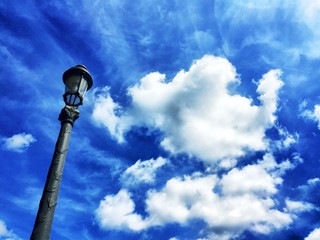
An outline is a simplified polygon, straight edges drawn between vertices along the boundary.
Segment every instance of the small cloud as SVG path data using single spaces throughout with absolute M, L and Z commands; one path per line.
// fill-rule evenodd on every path
M 299 112 L 303 112 L 306 108 L 308 104 L 308 100 L 304 99 L 299 105 L 299 109 L 298 107 L 299 111 Z
M 298 133 L 292 134 L 284 127 L 280 126 L 276 126 L 276 128 L 278 131 L 278 132 L 280 139 L 278 140 L 274 140 L 273 143 L 279 150 L 285 149 L 289 149 L 293 144 L 297 143 L 299 139 L 299 135 Z
M 95 214 L 100 226 L 103 228 L 107 228 L 111 229 L 115 228 L 121 229 L 125 228 L 126 229 L 130 229 L 134 231 L 139 231 L 145 228 L 145 223 L 142 219 L 140 215 L 134 213 L 135 205 L 128 191 L 124 189 L 119 191 L 117 195 L 108 195 L 102 200 L 100 202 L 98 209 L 96 209 Z
M 19 134 L 14 135 L 11 137 L 2 139 L 3 145 L 3 147 L 7 150 L 21 153 L 26 151 L 29 146 L 33 143 L 37 141 L 36 140 L 31 134 L 21 133 Z
M 17 237 L 17 235 L 13 233 L 13 231 L 12 230 L 8 230 L 8 229 L 4 221 L 0 220 L 0 237 L 1 239 L 12 240 L 21 240 L 21 238 Z
M 316 228 L 318 229 L 314 229 L 304 240 L 319 240 L 320 238 L 320 228 Z
M 119 107 L 113 100 L 110 96 L 108 87 L 105 87 L 101 89 L 95 89 L 95 93 L 94 93 L 96 100 L 95 98 L 94 109 L 92 115 L 93 120 L 98 124 L 106 127 L 109 131 L 109 133 L 117 139 L 120 144 L 124 141 L 122 134 L 122 132 L 117 125 L 119 121 L 119 117 L 115 114 L 119 109 Z
M 287 199 L 286 200 L 286 209 L 288 212 L 297 213 L 310 211 L 316 208 L 315 207 L 313 204 L 312 204 L 304 202 L 298 201 L 294 201 Z
M 231 158 L 226 158 L 222 160 L 221 160 L 219 164 L 219 167 L 223 169 L 230 169 L 236 165 L 237 163 L 237 159 Z
M 300 107 L 301 112 L 300 116 L 308 120 L 311 120 L 317 123 L 318 124 L 318 128 L 320 131 L 320 106 L 319 104 L 315 105 L 313 111 L 305 109 L 306 105 L 306 104 L 303 103 L 305 102 L 301 103 L 299 109 Z
M 320 182 L 320 179 L 319 178 L 313 178 L 315 179 L 310 179 L 306 182 L 310 185 L 314 185 Z
M 249 165 L 241 169 L 233 168 L 229 173 L 224 176 L 221 181 L 222 187 L 224 194 L 229 195 L 236 195 L 253 194 L 258 195 L 264 197 L 265 195 L 269 196 L 277 192 L 276 185 L 281 184 L 281 179 L 272 177 L 262 166 L 258 165 Z
M 309 179 L 306 184 L 300 185 L 296 188 L 300 191 L 305 195 L 313 195 L 313 192 L 318 188 L 320 183 L 320 179 L 318 178 L 312 178 L 314 179 Z
M 6 225 L 3 221 L 0 220 L 0 235 L 1 237 L 6 236 L 9 232 Z
M 158 159 L 152 159 L 145 161 L 138 160 L 135 164 L 128 168 L 126 170 L 122 175 L 121 178 L 125 185 L 134 185 L 138 183 L 153 183 L 155 179 L 157 170 L 164 165 L 169 161 L 161 157 L 156 158 Z
M 286 171 L 291 170 L 295 168 L 300 164 L 303 163 L 303 160 L 298 153 L 293 153 L 291 159 L 287 159 L 283 161 L 278 164 L 275 159 L 273 155 L 270 153 L 268 153 L 264 155 L 262 160 L 258 161 L 259 165 L 269 172 L 274 176 L 278 176 L 279 177 L 285 174 Z

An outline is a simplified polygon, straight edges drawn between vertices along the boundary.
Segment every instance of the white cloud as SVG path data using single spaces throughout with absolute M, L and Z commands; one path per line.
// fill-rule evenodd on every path
M 11 137 L 2 139 L 3 143 L 3 147 L 8 150 L 17 152 L 21 153 L 25 151 L 30 145 L 36 141 L 36 140 L 31 134 L 21 133 L 19 134 L 14 135 Z
M 320 7 L 319 0 L 311 1 L 300 0 L 294 1 L 287 0 L 281 1 L 274 0 L 260 1 L 251 0 L 243 1 L 224 0 L 216 2 L 216 16 L 219 20 L 218 27 L 220 30 L 221 37 L 224 41 L 223 48 L 225 54 L 231 56 L 241 52 L 245 47 L 258 45 L 269 46 L 269 53 L 259 54 L 260 59 L 267 63 L 272 63 L 290 65 L 294 65 L 298 64 L 302 54 L 310 58 L 318 58 L 320 54 L 319 48 L 320 44 L 320 31 L 318 27 L 318 23 L 320 19 L 318 12 Z M 278 33 L 283 32 L 283 26 L 278 27 L 274 25 L 280 20 L 277 15 L 284 12 L 288 18 L 294 21 L 287 21 L 286 27 L 291 30 L 286 39 Z M 243 35 L 237 30 L 250 28 L 250 34 Z M 273 57 L 275 52 L 281 53 L 282 56 Z M 299 39 L 294 36 L 298 33 L 302 35 Z M 296 79 L 293 81 L 301 81 L 301 79 Z M 286 40 L 290 38 L 290 43 Z M 305 78 L 302 76 L 297 76 L 300 78 Z
M 320 228 L 316 228 L 318 229 L 314 229 L 305 239 L 306 240 L 319 240 L 320 238 Z
M 299 139 L 299 135 L 297 134 L 295 134 L 295 136 L 292 135 L 288 133 L 289 134 L 282 135 L 286 138 L 282 141 L 282 146 L 287 149 L 293 144 L 297 142 L 297 139 Z
M 34 211 L 35 213 L 39 206 L 39 201 L 41 198 L 41 194 L 43 190 L 43 187 L 39 188 L 28 186 L 29 187 L 25 187 L 24 191 L 19 194 L 20 195 L 16 194 L 15 196 L 11 196 L 11 198 L 12 202 L 16 204 L 19 208 L 23 208 L 29 211 Z
M 124 142 L 124 135 L 133 126 L 142 126 L 163 131 L 161 146 L 172 153 L 186 153 L 208 162 L 219 161 L 219 167 L 226 169 L 236 166 L 237 158 L 245 155 L 247 151 L 269 150 L 271 142 L 265 135 L 265 131 L 275 125 L 278 95 L 278 91 L 283 85 L 280 70 L 271 70 L 257 82 L 257 92 L 261 105 L 254 105 L 252 99 L 228 92 L 228 88 L 231 83 L 238 83 L 235 68 L 226 59 L 212 56 L 206 56 L 194 62 L 188 72 L 181 71 L 170 81 L 166 81 L 165 75 L 158 73 L 151 73 L 142 78 L 140 82 L 127 90 L 132 99 L 131 105 L 124 109 L 115 103 L 108 94 L 99 96 L 94 111 L 94 119 L 104 125 L 119 142 Z M 200 219 L 207 223 L 208 227 L 219 234 L 208 234 L 209 239 L 228 239 L 237 236 L 246 230 L 266 234 L 275 229 L 280 229 L 290 224 L 296 211 L 288 198 L 288 208 L 284 211 L 279 211 L 273 198 L 283 180 L 282 175 L 303 160 L 297 155 L 278 164 L 272 154 L 268 152 L 259 162 L 240 168 L 234 168 L 219 178 L 216 174 L 203 175 L 200 173 L 189 176 L 171 178 L 162 189 L 148 191 L 145 203 L 146 217 L 135 212 L 135 205 L 128 191 L 123 189 L 115 195 L 107 195 L 95 212 L 101 227 L 127 229 L 138 231 L 154 226 L 160 226 L 172 223 L 186 224 L 193 219 Z M 152 183 L 157 169 L 165 164 L 164 160 L 153 159 L 143 162 L 139 161 L 125 171 L 121 177 L 124 184 L 137 182 Z M 284 128 L 278 127 L 280 141 L 276 144 L 279 149 L 287 148 L 297 140 Z M 106 121 L 102 114 L 107 114 L 112 121 Z
M 295 133 L 295 134 L 288 133 L 290 132 L 284 127 L 280 126 L 276 126 L 276 128 L 278 131 L 278 132 L 280 139 L 278 140 L 274 140 L 269 144 L 273 144 L 275 145 L 277 149 L 281 150 L 290 148 L 293 144 L 297 143 L 299 139 L 299 134 Z
M 17 237 L 18 236 L 11 231 L 13 230 L 8 230 L 8 229 L 4 221 L 0 220 L 0 238 L 3 239 L 1 238 L 8 240 L 21 240 L 21 239 Z
M 277 164 L 272 155 L 268 154 L 263 159 L 256 164 L 249 165 L 242 168 L 235 168 L 221 177 L 214 174 L 206 175 L 199 173 L 190 176 L 178 177 L 170 179 L 161 190 L 148 190 L 145 209 L 147 216 L 143 217 L 135 212 L 135 208 L 134 203 L 127 190 L 122 190 L 116 195 L 109 195 L 101 202 L 99 207 L 96 212 L 97 218 L 101 226 L 107 228 L 113 227 L 116 228 L 129 229 L 134 231 L 141 230 L 154 226 L 161 226 L 171 223 L 178 223 L 186 226 L 191 219 L 202 219 L 215 234 L 210 234 L 209 239 L 230 239 L 241 234 L 243 231 L 247 230 L 264 234 L 268 234 L 275 229 L 281 229 L 292 223 L 294 215 L 297 212 L 296 203 L 287 198 L 287 208 L 283 211 L 278 210 L 276 204 L 273 198 L 277 192 L 277 188 L 282 182 L 281 174 L 290 168 Z M 301 203 L 305 211 L 310 206 L 305 203 Z
M 122 174 L 121 178 L 124 184 L 128 186 L 133 185 L 135 185 L 139 183 L 153 183 L 155 179 L 157 169 L 161 167 L 166 164 L 169 161 L 161 157 L 156 158 L 158 159 L 152 159 L 144 161 L 139 160 L 133 165 L 125 170 L 126 171 Z
M 285 174 L 286 171 L 293 169 L 303 162 L 303 160 L 300 156 L 299 154 L 295 153 L 292 154 L 291 159 L 287 159 L 279 163 L 278 164 L 271 153 L 268 153 L 264 155 L 262 160 L 258 161 L 259 165 L 260 166 L 269 172 L 274 177 L 280 177 Z
M 308 119 L 317 122 L 318 126 L 318 129 L 320 129 L 320 105 L 315 105 L 313 111 L 307 110 L 303 110 L 300 115 L 306 119 Z M 300 110 L 304 109 L 306 107 L 306 103 L 304 102 L 300 104 Z
M 214 202 L 216 197 L 212 191 L 218 180 L 216 176 L 212 175 L 204 177 L 198 177 L 194 178 L 187 176 L 183 179 L 175 178 L 169 180 L 161 191 L 149 191 L 147 201 L 146 199 L 147 210 L 150 215 L 150 219 L 152 225 L 163 225 L 167 223 L 177 222 L 183 224 L 187 222 L 191 218 L 195 217 L 193 212 L 200 212 L 196 215 L 200 215 L 201 209 L 196 209 L 192 212 L 191 208 L 196 208 L 200 207 L 207 208 L 209 212 L 208 202 Z
M 107 195 L 100 203 L 99 207 L 96 211 L 96 217 L 101 227 L 106 228 L 118 229 L 121 228 L 126 228 L 130 229 L 134 231 L 138 231 L 145 228 L 145 224 L 142 220 L 140 215 L 133 213 L 135 206 L 134 202 L 131 200 L 130 195 L 127 190 L 122 190 L 116 195 Z
M 103 125 L 104 126 L 109 130 L 110 134 L 116 137 L 117 138 L 119 142 L 123 142 L 123 137 L 122 135 L 117 128 L 117 123 L 120 119 L 115 114 L 119 107 L 112 99 L 109 94 L 109 89 L 110 88 L 106 87 L 100 90 L 100 91 L 96 89 L 96 92 L 95 92 L 97 96 L 95 100 L 94 106 L 94 110 L 92 114 L 93 119 L 98 123 Z
M 290 212 L 297 213 L 301 212 L 310 211 L 316 208 L 315 207 L 313 204 L 312 204 L 305 202 L 297 201 L 293 201 L 289 199 L 286 199 L 286 209 Z
M 120 116 L 116 116 L 114 104 L 110 97 L 100 98 L 94 110 L 94 116 L 106 114 L 110 115 L 113 122 L 109 123 L 103 118 L 95 117 L 96 121 L 103 123 L 112 135 L 117 138 L 119 142 L 123 141 L 123 134 L 133 126 L 146 126 L 150 129 L 159 129 L 165 134 L 161 144 L 163 148 L 173 153 L 179 153 L 183 152 L 209 162 L 219 160 L 234 159 L 245 154 L 247 150 L 256 151 L 266 149 L 268 144 L 265 138 L 265 130 L 273 126 L 276 118 L 275 113 L 277 109 L 277 93 L 283 84 L 280 78 L 281 72 L 277 70 L 272 70 L 263 76 L 258 83 L 257 91 L 261 104 L 260 106 L 255 106 L 251 99 L 235 94 L 230 94 L 227 87 L 232 83 L 237 83 L 236 71 L 230 62 L 223 58 L 208 55 L 193 63 L 188 72 L 181 71 L 169 82 L 165 80 L 165 75 L 158 73 L 151 73 L 142 78 L 139 84 L 129 88 L 128 92 L 132 99 L 132 103 Z M 99 103 L 110 101 L 112 104 L 99 105 Z
M 320 179 L 319 178 L 313 178 L 315 179 L 310 179 L 306 182 L 310 185 L 314 185 L 320 182 Z
M 8 235 L 9 232 L 5 223 L 1 220 L 0 221 L 0 236 L 4 236 Z
M 234 234 L 233 234 L 226 232 L 225 232 L 222 231 L 217 234 L 213 233 L 209 233 L 207 237 L 208 238 L 199 239 L 202 240 L 224 240 L 237 239 L 238 235 Z
M 310 57 L 314 58 L 318 58 L 320 55 L 320 51 L 319 49 L 320 43 L 319 39 L 320 35 L 320 31 L 317 24 L 320 20 L 319 13 L 318 15 L 320 8 L 320 0 L 308 1 L 298 0 L 296 6 L 296 10 L 297 18 L 306 25 L 306 29 L 307 27 L 309 31 L 309 38 L 307 44 L 305 44 L 305 48 L 303 48 L 304 52 Z
M 241 195 L 251 193 L 255 195 L 258 195 L 262 197 L 271 195 L 277 192 L 276 186 L 282 183 L 282 180 L 280 178 L 271 176 L 262 166 L 258 165 L 249 165 L 241 169 L 234 168 L 227 174 L 221 179 L 222 190 L 225 195 Z
M 320 179 L 318 178 L 312 178 L 314 179 L 309 179 L 306 184 L 300 185 L 296 188 L 299 190 L 305 195 L 313 195 L 313 192 L 318 188 L 320 181 Z

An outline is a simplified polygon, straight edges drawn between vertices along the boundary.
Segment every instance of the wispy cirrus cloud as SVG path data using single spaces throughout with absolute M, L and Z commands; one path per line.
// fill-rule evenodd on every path
M 39 205 L 39 202 L 41 198 L 42 188 L 30 187 L 25 187 L 27 188 L 23 189 L 23 192 L 14 196 L 11 196 L 12 201 L 16 206 L 17 207 L 22 208 L 28 211 L 31 211 L 36 212 L 37 209 Z
M 3 146 L 4 149 L 15 152 L 22 153 L 28 149 L 36 140 L 31 134 L 21 133 L 20 134 L 16 134 L 11 137 L 6 138 L 2 138 Z
M 229 0 L 225 1 L 217 1 L 215 15 L 221 20 L 217 23 L 223 38 L 225 52 L 230 56 L 238 53 L 248 47 L 256 45 L 263 45 L 267 48 L 262 48 L 262 53 L 259 60 L 264 59 L 272 62 L 277 61 L 278 64 L 283 64 L 285 59 L 291 56 L 289 64 L 297 64 L 299 61 L 299 54 L 305 54 L 310 58 L 318 57 L 320 53 L 315 46 L 319 46 L 319 31 L 315 24 L 319 19 L 319 15 L 315 13 L 319 10 L 319 1 L 307 2 L 301 0 L 293 2 L 287 0 L 279 2 L 274 0 L 270 1 L 262 1 L 258 2 L 251 0 L 245 2 L 235 2 Z M 273 53 L 278 50 L 285 55 L 272 59 Z M 284 27 L 278 24 L 285 24 L 285 29 L 290 31 L 284 31 Z M 287 21 L 290 17 L 294 21 Z M 255 19 L 254 23 L 249 19 Z M 284 49 L 280 49 L 284 46 L 288 46 Z M 294 42 L 288 44 L 289 40 Z M 246 12 L 246 14 L 241 13 Z

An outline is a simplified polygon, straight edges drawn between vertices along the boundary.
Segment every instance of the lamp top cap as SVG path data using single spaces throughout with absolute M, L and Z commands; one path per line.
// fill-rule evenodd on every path
M 88 90 L 92 87 L 93 83 L 92 77 L 91 76 L 89 72 L 85 66 L 80 64 L 73 67 L 72 67 L 64 72 L 63 77 L 63 82 L 65 83 L 67 79 L 70 75 L 77 74 L 83 75 L 86 80 L 87 80 L 88 86 L 87 90 Z

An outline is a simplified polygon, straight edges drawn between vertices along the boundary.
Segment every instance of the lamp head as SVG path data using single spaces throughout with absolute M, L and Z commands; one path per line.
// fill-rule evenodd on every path
M 65 89 L 64 98 L 65 104 L 72 107 L 77 107 L 83 103 L 83 98 L 87 90 L 88 90 L 92 87 L 93 83 L 92 77 L 91 76 L 86 67 L 82 65 L 75 65 L 77 66 L 71 68 L 64 72 L 63 77 L 63 81 L 65 85 Z

